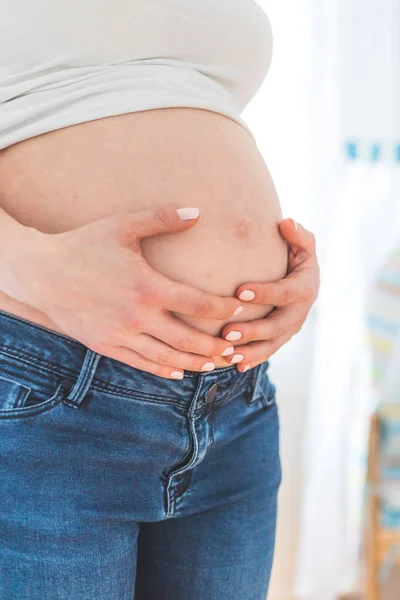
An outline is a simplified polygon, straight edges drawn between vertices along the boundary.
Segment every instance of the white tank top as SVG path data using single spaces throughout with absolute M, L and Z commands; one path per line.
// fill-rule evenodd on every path
M 243 109 L 259 88 L 269 68 L 272 50 L 272 35 L 268 19 L 255 0 L 12 0 L 0 0 L 0 149 L 34 136 L 74 124 L 120 114 L 166 107 L 190 107 L 206 109 L 228 116 L 247 128 L 241 116 Z

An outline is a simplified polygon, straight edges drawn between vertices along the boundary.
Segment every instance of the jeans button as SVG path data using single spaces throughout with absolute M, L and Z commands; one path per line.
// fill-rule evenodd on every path
M 205 402 L 208 403 L 212 401 L 215 397 L 217 393 L 218 389 L 218 383 L 217 385 L 216 383 L 212 385 L 208 391 L 205 398 Z
M 67 378 L 63 378 L 60 382 L 64 391 L 70 391 L 74 384 L 74 382 Z

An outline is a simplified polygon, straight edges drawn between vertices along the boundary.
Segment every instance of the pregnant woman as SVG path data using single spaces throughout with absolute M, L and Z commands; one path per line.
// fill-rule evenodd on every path
M 271 31 L 267 17 L 253 0 L 59 0 L 18 1 L 2 6 L 0 81 L 0 599 L 6 600 L 266 600 L 275 538 L 276 498 L 280 480 L 278 420 L 274 386 L 267 376 L 268 356 L 300 329 L 318 288 L 313 236 L 287 219 L 279 226 L 281 211 L 271 178 L 241 112 L 261 85 L 271 59 Z

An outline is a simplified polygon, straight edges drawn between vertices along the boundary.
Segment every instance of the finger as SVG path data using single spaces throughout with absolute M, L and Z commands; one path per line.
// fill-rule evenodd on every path
M 117 347 L 112 349 L 109 353 L 101 351 L 104 355 L 124 363 L 131 367 L 145 371 L 163 378 L 172 379 L 183 379 L 184 373 L 182 369 L 159 365 L 144 357 L 138 353 L 128 348 L 122 347 Z
M 218 296 L 172 280 L 152 269 L 152 273 L 149 277 L 149 284 L 145 291 L 146 297 L 142 299 L 147 303 L 152 305 L 161 306 L 165 309 L 185 315 L 201 318 L 225 320 L 238 315 L 243 311 L 243 307 L 238 299 L 231 297 Z
M 239 353 L 245 358 L 237 365 L 237 369 L 241 372 L 244 372 L 254 367 L 267 360 L 281 348 L 286 343 L 290 340 L 291 336 L 285 336 L 277 339 L 261 342 L 255 342 L 242 346 L 235 347 L 235 353 Z
M 151 210 L 132 213 L 128 213 L 115 216 L 114 220 L 118 227 L 121 241 L 125 246 L 131 243 L 137 243 L 137 240 L 146 237 L 162 234 L 174 233 L 185 230 L 195 225 L 198 221 L 199 213 L 199 209 L 195 208 L 177 208 L 159 206 Z
M 303 273 L 299 271 L 289 274 L 286 278 L 276 282 L 260 283 L 246 283 L 239 287 L 236 293 L 241 300 L 253 304 L 259 304 L 271 306 L 284 306 L 296 302 L 309 301 L 313 296 L 315 289 L 314 279 L 310 277 L 305 277 Z
M 289 218 L 280 221 L 279 225 L 281 234 L 289 244 L 306 252 L 311 254 L 315 253 L 316 245 L 315 236 L 309 231 L 297 223 L 297 229 L 295 226 L 295 221 Z
M 233 354 L 234 350 L 232 343 L 219 337 L 215 337 L 191 327 L 182 321 L 172 316 L 167 316 L 162 320 L 157 319 L 157 326 L 152 323 L 148 323 L 146 327 L 146 332 L 155 338 L 164 342 L 170 346 L 184 352 L 213 358 L 221 356 L 229 356 Z
M 196 371 L 212 371 L 215 367 L 215 363 L 210 357 L 197 355 L 177 350 L 158 340 L 146 334 L 143 334 L 135 338 L 135 351 L 145 358 L 158 365 L 166 366 L 181 369 Z
M 256 341 L 265 341 L 281 337 L 289 333 L 293 335 L 299 331 L 306 317 L 306 312 L 298 310 L 297 306 L 292 305 L 274 311 L 264 319 L 238 323 L 231 323 L 225 326 L 221 332 L 221 337 L 236 344 L 238 341 L 241 345 Z

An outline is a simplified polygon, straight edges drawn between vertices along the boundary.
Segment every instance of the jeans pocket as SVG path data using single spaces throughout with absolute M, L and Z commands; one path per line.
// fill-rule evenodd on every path
M 23 407 L 25 404 L 31 392 L 31 388 L 24 385 L 18 382 L 1 375 L 0 376 L 0 411 L 5 411 Z
M 0 374 L 0 419 L 18 418 L 38 414 L 52 408 L 62 401 L 64 388 L 61 380 L 49 395 L 48 386 L 42 387 L 35 382 L 31 385 L 24 377 L 22 382 L 18 377 L 2 374 Z
M 276 388 L 269 378 L 268 373 L 269 363 L 265 362 L 260 365 L 255 372 L 255 375 L 248 398 L 248 405 L 260 404 L 265 407 L 272 407 L 276 402 Z

